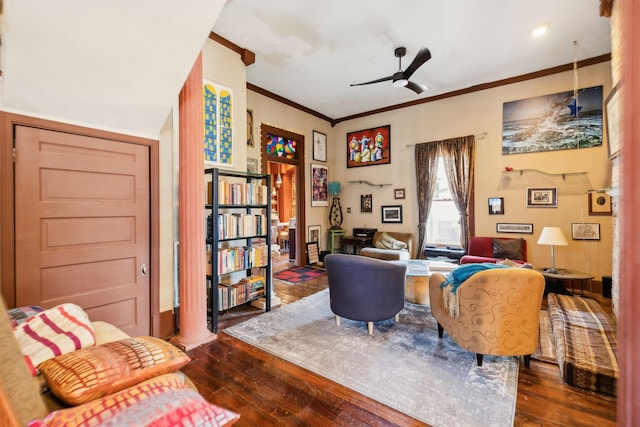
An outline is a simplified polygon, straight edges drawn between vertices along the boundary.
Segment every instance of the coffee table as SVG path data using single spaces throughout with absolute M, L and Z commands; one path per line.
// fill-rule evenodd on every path
M 416 259 L 405 260 L 394 261 L 392 262 L 401 263 L 407 265 L 405 285 L 405 299 L 412 303 L 423 305 L 429 305 L 429 278 L 431 274 L 435 272 L 447 275 L 451 271 L 459 266 L 452 263 L 440 261 L 435 261 Z

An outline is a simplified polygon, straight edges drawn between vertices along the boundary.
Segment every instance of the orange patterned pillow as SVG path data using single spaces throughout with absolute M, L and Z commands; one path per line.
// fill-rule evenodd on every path
M 239 414 L 209 403 L 193 389 L 187 385 L 183 373 L 172 373 L 156 377 L 108 396 L 88 402 L 82 405 L 53 412 L 43 419 L 31 422 L 29 427 L 94 425 L 135 426 L 229 426 L 239 419 Z
M 38 367 L 46 379 L 50 389 L 57 397 L 71 405 L 76 405 L 96 399 L 131 386 L 155 376 L 175 371 L 188 363 L 190 359 L 186 354 L 172 344 L 157 338 L 149 337 L 137 337 L 107 343 L 94 347 L 87 348 L 53 358 L 41 363 Z

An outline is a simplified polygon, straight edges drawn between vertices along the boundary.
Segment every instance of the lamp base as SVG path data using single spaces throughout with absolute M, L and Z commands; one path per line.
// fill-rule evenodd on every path
M 561 275 L 562 273 L 561 271 L 554 268 L 551 268 L 543 270 L 547 273 Z

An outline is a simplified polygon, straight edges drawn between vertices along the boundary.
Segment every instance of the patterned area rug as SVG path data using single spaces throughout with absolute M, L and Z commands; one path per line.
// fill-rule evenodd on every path
M 539 341 L 540 341 L 538 350 L 531 355 L 532 359 L 553 364 L 557 364 L 557 360 L 552 328 L 548 311 L 546 310 L 540 310 L 540 328 Z
M 438 338 L 436 324 L 428 306 L 406 303 L 398 324 L 392 320 L 375 323 L 374 334 L 368 336 L 366 323 L 342 319 L 340 327 L 335 324 L 335 318 L 330 309 L 328 290 L 324 290 L 311 296 L 227 328 L 223 332 L 336 382 L 433 426 L 512 426 L 514 420 L 519 362 L 516 357 L 502 357 L 486 356 L 482 367 L 477 367 L 475 354 L 464 351 L 448 337 Z
M 281 280 L 290 284 L 295 284 L 299 283 L 322 276 L 326 274 L 325 270 L 319 268 L 309 267 L 294 267 L 289 269 L 279 272 L 274 275 L 274 278 Z

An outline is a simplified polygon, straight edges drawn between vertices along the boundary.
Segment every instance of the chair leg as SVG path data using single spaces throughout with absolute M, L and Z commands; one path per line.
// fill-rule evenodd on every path
M 374 326 L 373 322 L 367 322 L 368 331 L 369 335 L 373 335 L 373 326 Z
M 438 334 L 439 338 L 442 338 L 443 336 L 443 328 L 438 321 L 437 326 L 438 330 Z
M 339 326 L 340 326 L 340 318 L 337 314 L 335 317 L 336 325 Z
M 483 354 L 476 354 L 477 362 L 478 366 L 482 366 L 483 360 Z
M 530 354 L 528 355 L 524 355 L 524 366 L 527 368 L 531 367 L 530 366 L 531 356 Z

